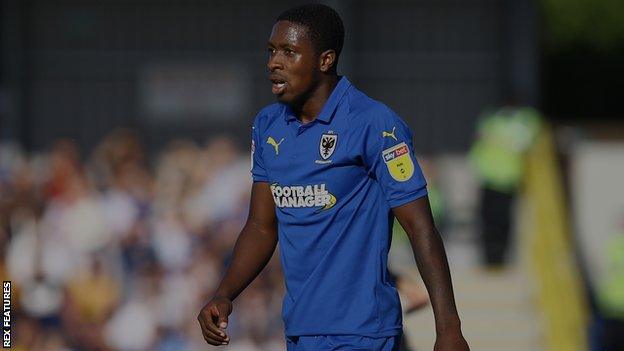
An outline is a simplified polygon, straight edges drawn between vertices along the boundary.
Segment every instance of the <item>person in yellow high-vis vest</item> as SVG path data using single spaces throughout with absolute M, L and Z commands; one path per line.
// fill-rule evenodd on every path
M 603 328 L 600 339 L 601 347 L 606 351 L 610 351 L 621 350 L 624 343 L 624 228 L 608 240 L 603 251 L 606 269 L 598 286 L 597 299 L 598 308 L 603 318 Z
M 484 115 L 478 122 L 476 139 L 470 151 L 469 157 L 480 185 L 480 215 L 482 230 L 479 238 L 482 250 L 482 261 L 488 267 L 499 267 L 505 264 L 509 243 L 511 216 L 511 208 L 514 195 L 520 184 L 524 170 L 524 157 L 525 153 L 532 143 L 539 129 L 540 121 L 540 114 L 534 108 L 508 106 Z

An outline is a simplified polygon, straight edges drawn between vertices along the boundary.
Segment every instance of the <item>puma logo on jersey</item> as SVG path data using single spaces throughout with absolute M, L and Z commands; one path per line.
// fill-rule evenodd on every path
M 384 131 L 382 132 L 382 136 L 383 138 L 387 137 L 391 137 L 392 138 L 396 141 L 398 141 L 395 135 L 395 131 L 396 127 L 393 127 L 392 132 L 388 132 Z
M 279 155 L 279 148 L 280 144 L 284 141 L 284 138 L 281 138 L 280 143 L 276 142 L 274 138 L 269 136 L 267 140 L 267 143 L 273 146 L 275 150 L 276 155 Z

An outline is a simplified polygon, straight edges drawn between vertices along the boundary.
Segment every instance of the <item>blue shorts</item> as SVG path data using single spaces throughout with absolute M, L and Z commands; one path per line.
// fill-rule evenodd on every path
M 317 336 L 286 336 L 287 351 L 398 351 L 402 335 L 387 337 L 374 338 L 355 335 L 321 335 Z

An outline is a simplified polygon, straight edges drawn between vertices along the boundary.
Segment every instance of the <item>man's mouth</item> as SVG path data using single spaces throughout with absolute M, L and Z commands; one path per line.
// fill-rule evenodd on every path
M 286 88 L 286 81 L 280 78 L 271 78 L 270 80 L 272 84 L 272 93 L 276 95 L 280 95 L 283 94 Z

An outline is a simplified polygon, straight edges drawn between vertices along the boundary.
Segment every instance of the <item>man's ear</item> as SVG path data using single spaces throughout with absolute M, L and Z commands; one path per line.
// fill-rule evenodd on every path
M 320 70 L 325 73 L 331 71 L 336 62 L 336 54 L 334 50 L 330 49 L 331 50 L 327 50 L 320 54 L 319 61 L 320 59 Z

